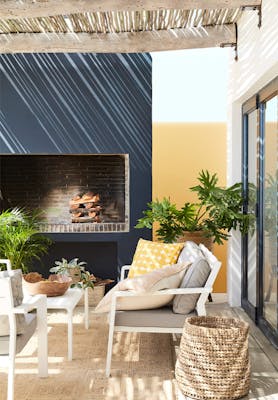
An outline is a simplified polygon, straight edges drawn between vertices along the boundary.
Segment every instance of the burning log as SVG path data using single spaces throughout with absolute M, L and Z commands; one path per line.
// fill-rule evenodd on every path
M 89 191 L 82 195 L 77 195 L 72 198 L 69 202 L 69 211 L 72 216 L 72 222 L 75 223 L 81 222 L 84 223 L 92 222 L 93 223 L 100 223 L 101 219 L 100 214 L 102 210 L 102 206 L 98 204 L 100 200 L 100 194 Z
M 73 218 L 77 218 L 83 216 L 83 213 L 81 212 L 74 212 L 72 215 Z
M 93 207 L 89 209 L 80 207 L 72 209 L 71 206 L 69 212 L 72 213 L 82 212 L 85 216 L 86 215 L 90 212 L 95 212 L 100 213 L 98 212 L 102 211 L 102 207 L 100 206 L 96 206 L 98 207 Z
M 85 217 L 80 217 L 72 218 L 72 223 L 87 223 L 92 222 L 90 223 L 95 223 L 94 218 L 87 217 L 83 216 Z
M 88 209 L 92 208 L 94 205 L 94 203 L 92 202 L 88 203 L 85 203 L 85 208 Z
M 79 204 L 71 204 L 70 207 L 70 212 L 73 212 L 73 210 L 77 210 L 79 208 Z

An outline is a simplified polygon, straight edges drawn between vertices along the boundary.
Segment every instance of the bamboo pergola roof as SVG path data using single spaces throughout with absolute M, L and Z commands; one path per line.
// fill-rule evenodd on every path
M 0 0 L 0 52 L 5 53 L 28 52 L 69 52 L 73 51 L 106 52 L 138 52 L 187 48 L 235 45 L 237 37 L 236 24 L 246 8 L 257 9 L 261 7 L 261 0 L 159 0 L 155 1 L 109 0 L 95 1 L 77 0 Z

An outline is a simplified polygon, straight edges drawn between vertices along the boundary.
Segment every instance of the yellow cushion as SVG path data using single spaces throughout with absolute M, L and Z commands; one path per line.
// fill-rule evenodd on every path
M 161 268 L 167 265 L 175 264 L 182 249 L 185 243 L 176 243 L 172 244 L 156 242 L 140 239 L 138 242 L 129 273 L 127 277 L 132 278 L 150 272 L 153 270 Z

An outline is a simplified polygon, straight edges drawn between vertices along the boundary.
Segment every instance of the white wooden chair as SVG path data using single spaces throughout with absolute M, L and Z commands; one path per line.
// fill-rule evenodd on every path
M 37 326 L 38 344 L 38 373 L 40 377 L 48 377 L 48 356 L 47 333 L 47 318 L 46 295 L 39 295 L 33 296 L 25 302 L 18 306 L 14 307 L 11 279 L 10 277 L 0 277 L 0 315 L 7 315 L 9 319 L 9 326 L 10 332 L 9 336 L 0 336 L 0 363 L 4 365 L 8 364 L 8 377 L 7 400 L 14 400 L 14 386 L 15 364 L 15 355 L 22 350 L 34 333 Z M 25 318 L 26 326 L 23 334 L 16 335 L 16 314 L 24 314 Z M 0 264 L 6 264 L 8 271 L 12 268 L 9 260 L 0 259 Z M 31 310 L 36 310 L 36 313 L 28 314 Z
M 185 318 L 189 315 L 177 314 L 172 311 L 172 307 L 164 307 L 156 309 L 128 311 L 116 311 L 117 300 L 121 297 L 137 297 L 140 302 L 140 297 L 147 295 L 160 296 L 172 294 L 174 295 L 179 294 L 187 295 L 196 293 L 200 295 L 196 305 L 196 309 L 197 315 L 202 316 L 206 315 L 206 311 L 205 304 L 210 293 L 212 293 L 214 283 L 222 263 L 215 259 L 214 263 L 208 259 L 211 269 L 211 271 L 204 287 L 192 288 L 167 289 L 155 292 L 141 293 L 137 293 L 126 291 L 116 291 L 113 296 L 109 316 L 109 331 L 106 366 L 106 376 L 110 377 L 113 341 L 114 331 L 129 332 L 171 333 L 182 333 Z M 126 272 L 130 269 L 130 265 L 122 266 L 120 280 L 124 279 Z

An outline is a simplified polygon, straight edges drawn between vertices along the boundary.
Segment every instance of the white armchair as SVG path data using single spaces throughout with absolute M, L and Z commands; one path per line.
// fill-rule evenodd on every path
M 206 313 L 205 304 L 209 295 L 213 289 L 213 285 L 220 269 L 221 264 L 216 258 L 214 262 L 209 262 L 211 270 L 204 287 L 168 289 L 162 290 L 156 292 L 140 293 L 125 291 L 116 291 L 113 296 L 109 316 L 109 331 L 106 366 L 106 376 L 110 377 L 113 341 L 114 331 L 135 332 L 170 333 L 182 333 L 184 323 L 185 319 L 188 315 L 174 313 L 170 307 L 163 307 L 154 309 L 127 311 L 117 311 L 117 300 L 122 297 L 137 297 L 139 302 L 141 296 L 163 296 L 171 294 L 175 295 L 180 294 L 184 295 L 191 294 L 200 294 L 199 298 L 196 305 L 196 309 L 197 315 L 204 316 Z M 129 270 L 130 266 L 123 266 L 121 270 L 121 280 L 125 278 L 125 274 Z
M 8 377 L 7 400 L 14 400 L 14 394 L 15 355 L 22 350 L 34 333 L 37 327 L 38 341 L 38 373 L 40 377 L 48 377 L 48 355 L 47 332 L 47 320 L 46 295 L 38 295 L 28 298 L 28 302 L 23 302 L 21 305 L 14 307 L 13 295 L 11 281 L 11 277 L 4 277 L 0 279 L 0 315 L 4 315 L 8 316 L 9 322 L 9 336 L 0 336 L 0 359 L 1 365 L 8 364 Z M 25 318 L 24 327 L 24 332 L 17 336 L 16 317 L 17 314 L 23 314 Z M 0 264 L 6 264 L 8 272 L 11 268 L 9 260 L 0 260 Z M 35 309 L 36 313 L 27 314 Z

